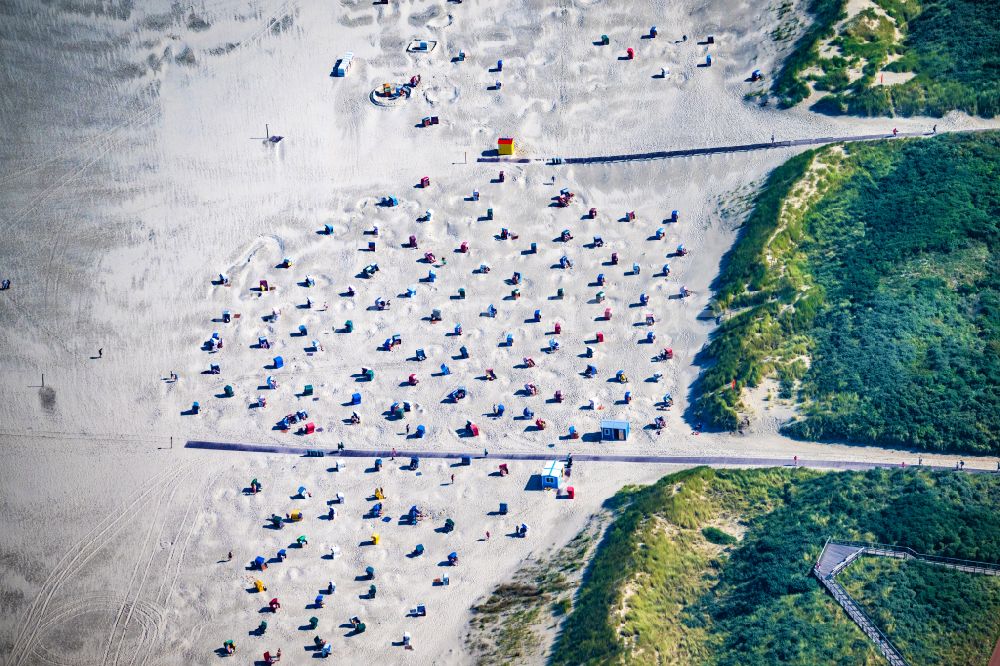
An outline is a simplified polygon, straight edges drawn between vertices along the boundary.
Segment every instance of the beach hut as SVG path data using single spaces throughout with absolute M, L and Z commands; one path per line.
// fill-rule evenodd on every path
M 630 426 L 627 421 L 609 420 L 601 420 L 601 428 L 602 440 L 607 441 L 626 441 L 630 432 Z
M 507 155 L 509 156 L 514 154 L 515 147 L 514 138 L 510 137 L 500 137 L 497 142 L 498 148 L 498 153 L 501 155 Z
M 336 62 L 332 75 L 335 77 L 345 77 L 350 70 L 354 56 L 353 52 L 346 52 L 343 57 Z
M 543 489 L 552 488 L 558 489 L 562 480 L 565 464 L 563 461 L 553 460 L 546 464 L 541 473 L 541 480 Z

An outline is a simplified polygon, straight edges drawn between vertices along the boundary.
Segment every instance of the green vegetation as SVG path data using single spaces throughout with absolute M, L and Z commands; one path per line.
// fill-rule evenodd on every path
M 608 515 L 604 513 L 591 518 L 586 527 L 552 557 L 540 562 L 533 562 L 516 573 L 512 581 L 498 585 L 484 601 L 472 608 L 473 614 L 466 640 L 466 648 L 475 656 L 478 665 L 520 663 L 533 656 L 538 658 L 547 646 L 539 630 L 571 612 L 573 607 L 571 594 L 578 584 L 585 563 L 608 519 Z
M 807 439 L 833 439 L 943 451 L 1000 452 L 1000 155 L 1000 132 L 916 140 L 853 144 L 800 154 L 772 172 L 721 273 L 714 308 L 727 317 L 705 352 L 713 364 L 704 371 L 695 410 L 698 418 L 721 428 L 736 429 L 743 409 L 742 388 L 758 386 L 768 378 L 778 380 L 782 397 L 795 397 L 801 415 L 785 427 L 786 434 Z
M 708 526 L 701 530 L 704 537 L 711 543 L 719 545 L 730 545 L 736 543 L 738 539 L 726 532 L 714 526 Z
M 616 498 L 616 516 L 596 552 L 551 656 L 552 664 L 700 664 L 718 666 L 790 664 L 859 665 L 884 663 L 872 644 L 810 574 L 827 536 L 904 545 L 924 553 L 1000 561 L 1000 518 L 994 509 L 1000 499 L 1000 478 L 904 470 L 822 474 L 802 469 L 722 470 L 699 468 L 666 476 L 650 487 L 622 491 Z M 1000 615 L 1000 602 L 990 590 L 969 584 L 961 596 L 923 591 L 940 606 L 933 611 L 937 617 L 966 617 L 963 603 L 993 618 Z M 964 653 L 951 636 L 941 637 L 950 627 L 925 623 L 922 642 L 913 646 L 914 663 L 921 663 L 930 651 L 959 663 Z M 741 540 L 723 548 L 706 540 L 703 529 L 723 523 L 743 532 Z M 912 590 L 931 586 L 921 567 L 910 583 Z
M 991 118 L 1000 113 L 1000 65 L 995 54 L 1000 53 L 1000 13 L 993 4 L 979 0 L 874 0 L 876 7 L 869 7 L 847 20 L 846 0 L 811 0 L 805 7 L 815 21 L 798 41 L 771 88 L 783 106 L 798 104 L 810 94 L 809 81 L 817 91 L 830 91 L 815 106 L 820 111 L 861 115 L 926 115 L 941 116 L 954 109 Z M 888 86 L 876 85 L 882 72 L 914 74 L 909 80 Z
M 924 666 L 980 666 L 987 663 L 1000 631 L 1000 578 L 971 574 L 938 567 L 918 561 L 903 562 L 882 557 L 862 557 L 854 562 L 839 575 L 837 580 L 910 662 Z

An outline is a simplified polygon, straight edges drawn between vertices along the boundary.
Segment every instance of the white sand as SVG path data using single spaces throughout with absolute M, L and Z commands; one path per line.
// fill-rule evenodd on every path
M 374 553 L 357 545 L 369 529 L 358 511 L 374 483 L 359 467 L 331 479 L 321 461 L 181 451 L 185 439 L 286 443 L 481 451 L 603 451 L 915 461 L 915 453 L 792 442 L 775 434 L 768 419 L 751 436 L 693 435 L 681 416 L 698 369 L 693 362 L 715 323 L 698 317 L 740 220 L 719 212 L 734 190 L 745 194 L 792 150 L 597 166 L 505 165 L 507 183 L 490 183 L 500 167 L 473 163 L 500 135 L 513 135 L 526 156 L 596 155 L 819 136 L 996 125 L 954 114 L 945 120 L 832 118 L 747 104 L 751 69 L 776 70 L 770 11 L 745 4 L 577 2 L 400 2 L 374 9 L 369 2 L 252 4 L 213 2 L 198 10 L 208 29 L 162 7 L 115 19 L 16 3 L 3 23 L 5 95 L 0 110 L 9 137 L 0 147 L 4 241 L 0 246 L 0 270 L 15 286 L 0 296 L 1 435 L 8 454 L 1 472 L 3 645 L 13 646 L 13 663 L 143 663 L 210 662 L 223 639 L 236 638 L 243 655 L 282 646 L 295 664 L 312 633 L 296 631 L 316 590 L 336 570 L 338 602 L 320 612 L 337 654 L 353 663 L 367 656 L 394 662 L 407 658 L 389 643 L 410 629 L 421 661 L 463 662 L 460 640 L 469 605 L 531 554 L 569 539 L 598 505 L 624 482 L 650 481 L 667 470 L 617 465 L 579 466 L 580 500 L 555 502 L 520 490 L 535 467 L 517 464 L 513 479 L 487 479 L 484 465 L 460 471 L 457 488 L 440 487 L 445 463 L 428 462 L 424 478 L 387 470 L 381 475 L 394 517 L 414 503 L 453 512 L 460 530 L 446 539 L 419 527 L 430 556 L 416 562 L 399 556 L 415 541 L 403 527 L 385 527 L 386 546 Z M 316 487 L 305 528 L 314 545 L 268 573 L 287 606 L 265 639 L 247 639 L 261 603 L 246 593 L 242 568 L 214 563 L 230 547 L 240 562 L 293 536 L 261 529 L 263 516 L 294 506 L 287 498 L 299 483 Z M 571 425 L 589 434 L 603 416 L 629 418 L 634 436 L 623 445 L 559 441 Z M 367 99 L 372 88 L 420 73 L 422 81 L 409 103 L 379 109 Z M 465 555 L 448 591 L 425 589 L 446 542 Z M 534 528 L 525 541 L 502 537 L 506 525 L 485 515 L 502 497 Z M 407 423 L 427 425 L 429 437 L 416 443 L 381 414 L 397 399 L 417 405 Z M 368 561 L 386 573 L 377 601 L 361 603 L 352 576 Z M 304 438 L 271 430 L 281 416 L 302 407 L 323 431 Z M 322 499 L 343 488 L 353 512 L 333 525 L 315 521 Z M 652 404 L 669 390 L 677 401 L 660 438 L 643 429 L 657 413 Z M 363 608 L 370 632 L 350 641 L 329 627 Z M 598 330 L 608 339 L 596 348 L 597 379 L 583 380 L 583 341 Z M 416 282 L 430 267 L 418 262 L 427 248 L 448 259 L 433 285 Z M 326 76 L 343 52 L 354 51 L 356 64 L 344 80 Z M 656 313 L 656 345 L 637 344 L 645 311 Z M 339 540 L 346 554 L 333 566 L 319 559 L 320 544 Z M 543 433 L 512 417 L 527 405 L 549 423 Z M 352 392 L 362 392 L 361 426 L 344 425 Z M 430 55 L 406 54 L 405 46 L 418 36 L 439 42 Z M 402 614 L 420 599 L 434 608 L 432 618 L 408 621 Z M 263 497 L 244 498 L 239 491 L 253 475 L 268 484 Z M 519 302 L 503 301 L 515 269 L 525 277 Z M 562 351 L 542 353 L 555 321 L 562 323 Z M 214 356 L 199 349 L 214 330 L 223 335 L 226 347 Z M 461 384 L 471 393 L 460 405 L 441 404 L 446 393 Z M 568 210 L 549 206 L 563 186 L 577 193 Z M 714 33 L 713 68 L 701 68 L 706 49 L 695 42 Z M 600 271 L 608 278 L 608 303 L 592 304 Z M 457 432 L 468 418 L 481 426 L 480 439 L 462 439 Z M 375 255 L 361 251 L 374 224 L 382 230 Z M 261 298 L 247 290 L 263 277 L 279 288 Z M 402 333 L 402 349 L 375 351 L 386 336 Z M 371 281 L 352 277 L 372 260 L 382 269 Z M 261 143 L 265 123 L 286 139 L 276 146 Z M 654 365 L 649 357 L 669 344 L 677 357 Z M 225 308 L 243 315 L 230 325 L 211 322 Z M 537 398 L 514 396 L 526 381 L 541 387 Z M 264 333 L 277 345 L 271 352 L 249 348 Z M 377 295 L 391 299 L 389 312 L 367 311 Z M 354 382 L 362 365 L 376 370 L 374 383 Z M 592 395 L 607 408 L 596 414 L 580 409 Z M 564 253 L 576 263 L 572 272 L 551 268 Z M 493 240 L 503 226 L 521 235 L 515 242 Z M 683 283 L 696 293 L 685 301 L 669 299 Z M 374 205 L 388 193 L 400 197 L 398 209 Z M 500 401 L 508 408 L 502 421 L 484 416 Z M 278 353 L 287 365 L 274 373 L 262 367 Z M 269 373 L 281 383 L 276 391 L 257 391 Z M 437 127 L 414 127 L 425 114 L 441 116 Z M 607 382 L 619 368 L 632 378 L 627 386 Z M 680 242 L 693 252 L 685 258 L 665 258 Z M 210 285 L 220 271 L 231 275 L 232 288 Z M 405 361 L 419 346 L 430 356 L 423 364 Z M 496 346 L 505 331 L 516 335 L 512 350 Z M 283 312 L 276 326 L 260 321 L 274 307 Z M 498 382 L 476 380 L 486 366 L 496 369 Z M 305 383 L 316 387 L 315 399 L 295 398 Z M 266 410 L 247 409 L 260 393 L 269 398 Z M 500 312 L 495 320 L 478 316 L 492 301 Z M 565 227 L 575 236 L 568 245 L 552 241 Z M 643 291 L 652 298 L 649 308 L 630 307 Z M 354 334 L 333 333 L 349 318 L 357 325 Z M 204 407 L 199 416 L 181 416 L 194 400 Z M 418 387 L 399 387 L 412 371 L 422 380 Z M 42 372 L 55 399 L 40 399 Z M 657 40 L 639 39 L 653 23 L 660 28 Z M 636 61 L 618 61 L 628 45 L 637 49 Z M 443 361 L 453 369 L 449 377 L 431 377 Z M 327 311 L 296 309 L 308 297 Z M 314 338 L 326 349 L 318 355 L 303 350 Z M 535 369 L 515 369 L 525 355 L 536 359 Z M 222 365 L 221 375 L 201 375 L 211 361 Z M 562 404 L 546 403 L 557 388 L 567 396 Z M 429 207 L 435 211 L 430 224 L 414 221 Z M 580 219 L 592 205 L 600 210 L 597 221 Z M 359 292 L 352 300 L 338 295 L 350 283 Z M 327 222 L 336 228 L 332 238 L 315 233 Z M 594 321 L 607 307 L 614 309 L 612 322 Z M 952 464 L 956 457 L 924 456 L 925 461 Z M 443 323 L 420 320 L 440 307 Z M 464 344 L 474 358 L 450 360 Z M 413 188 L 424 174 L 433 180 L 428 190 Z M 294 260 L 291 270 L 273 268 L 284 256 Z M 966 458 L 970 465 L 992 467 L 994 460 Z M 317 281 L 313 289 L 296 286 L 307 274 Z M 458 322 L 465 328 L 461 338 L 445 335 Z M 671 277 L 651 277 L 669 260 Z M 493 543 L 475 541 L 492 524 Z M 305 338 L 289 336 L 302 323 L 310 330 Z M 412 233 L 421 250 L 400 247 Z M 483 262 L 493 267 L 488 275 L 471 274 Z M 524 322 L 541 307 L 542 324 Z M 236 397 L 215 398 L 230 383 Z M 614 250 L 622 264 L 602 266 Z M 675 208 L 680 224 L 661 222 Z M 415 299 L 396 295 L 417 284 Z M 602 235 L 603 249 L 582 247 Z M 661 225 L 666 239 L 646 240 Z M 503 58 L 503 74 L 486 71 Z M 592 46 L 603 32 L 612 45 Z M 629 389 L 632 405 L 615 404 Z M 476 221 L 494 207 L 495 221 Z M 534 240 L 538 255 L 520 254 Z M 449 62 L 463 48 L 467 62 Z M 637 221 L 617 222 L 630 209 Z M 467 300 L 450 299 L 463 286 Z M 566 299 L 549 300 L 563 286 Z

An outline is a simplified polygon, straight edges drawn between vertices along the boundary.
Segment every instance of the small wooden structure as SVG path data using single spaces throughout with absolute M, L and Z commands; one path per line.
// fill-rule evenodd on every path
M 607 420 L 601 420 L 601 430 L 602 440 L 607 441 L 626 441 L 630 432 L 630 426 L 627 421 Z
M 565 463 L 559 460 L 553 460 L 545 465 L 541 474 L 541 481 L 543 489 L 554 488 L 558 490 L 561 484 L 564 473 Z

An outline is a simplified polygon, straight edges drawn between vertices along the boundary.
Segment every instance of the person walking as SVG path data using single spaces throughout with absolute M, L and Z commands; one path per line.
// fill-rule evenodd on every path
M 454 485 L 455 479 L 455 475 L 453 474 L 451 474 L 450 479 L 451 484 Z
M 102 358 L 103 354 L 103 348 L 99 348 L 98 353 L 98 358 Z
M 232 561 L 233 557 L 233 555 L 232 551 L 229 551 L 227 557 L 227 561 Z
M 489 541 L 491 536 L 489 531 L 487 530 L 485 533 L 485 537 L 486 541 Z

